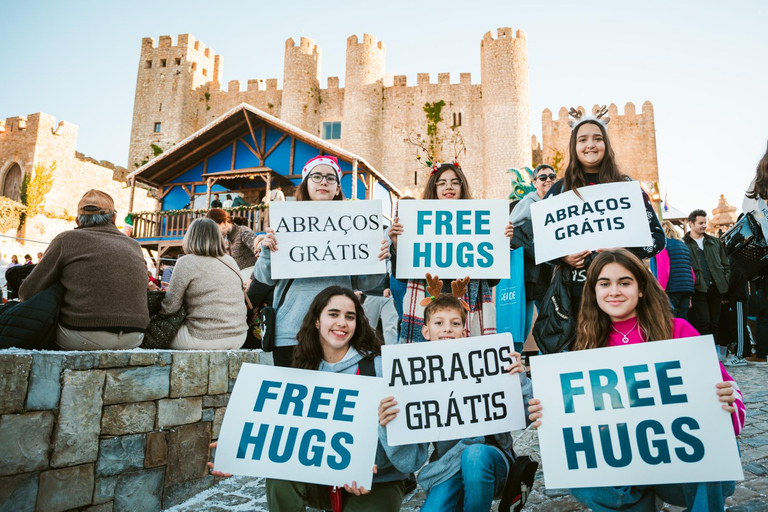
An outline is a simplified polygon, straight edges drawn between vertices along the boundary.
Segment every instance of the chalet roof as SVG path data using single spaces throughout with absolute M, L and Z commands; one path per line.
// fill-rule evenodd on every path
M 217 119 L 181 141 L 165 152 L 156 157 L 127 176 L 128 182 L 132 179 L 150 186 L 157 187 L 165 184 L 189 168 L 203 157 L 211 154 L 251 131 L 255 124 L 263 122 L 327 154 L 335 156 L 340 160 L 351 163 L 357 160 L 359 171 L 372 173 L 378 181 L 397 194 L 402 195 L 398 188 L 382 175 L 362 157 L 328 142 L 245 103 L 241 103 L 224 114 Z

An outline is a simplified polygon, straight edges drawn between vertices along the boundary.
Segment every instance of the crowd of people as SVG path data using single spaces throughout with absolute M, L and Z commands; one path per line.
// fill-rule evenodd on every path
M 382 343 L 415 343 L 496 334 L 495 280 L 469 277 L 460 283 L 397 278 L 398 238 L 414 226 L 403 225 L 396 215 L 380 245 L 379 259 L 388 261 L 389 274 L 344 276 L 330 275 L 290 279 L 272 279 L 273 254 L 281 249 L 273 228 L 260 235 L 235 222 L 216 196 L 207 217 L 192 221 L 183 239 L 183 255 L 157 281 L 149 273 L 139 244 L 116 229 L 114 201 L 106 193 L 91 189 L 78 203 L 77 228 L 57 236 L 19 289 L 21 304 L 49 307 L 34 300 L 58 285 L 59 311 L 53 336 L 58 347 L 69 350 L 131 349 L 140 346 L 150 321 L 146 290 L 165 289 L 160 315 L 173 315 L 183 307 L 187 313 L 169 347 L 173 349 L 237 349 L 244 346 L 252 328 L 253 310 L 268 305 L 275 307 L 274 365 L 327 372 L 381 376 Z M 694 210 L 688 218 L 690 229 L 683 237 L 674 224 L 660 221 L 649 198 L 642 193 L 653 243 L 649 246 L 582 251 L 536 266 L 530 204 L 582 187 L 630 180 L 618 168 L 606 128 L 605 115 L 575 116 L 570 139 L 568 164 L 560 180 L 552 166 L 539 165 L 533 173 L 534 190 L 514 207 L 504 231 L 512 246 L 525 248 L 526 337 L 531 330 L 534 308 L 545 314 L 543 301 L 554 275 L 562 275 L 571 299 L 571 325 L 562 334 L 573 333 L 564 349 L 573 351 L 713 334 L 725 365 L 765 363 L 768 350 L 767 277 L 749 282 L 729 258 L 719 239 L 706 233 L 707 217 L 703 210 Z M 379 406 L 378 448 L 371 490 L 349 483 L 341 495 L 345 510 L 399 510 L 408 476 L 420 469 L 418 479 L 427 496 L 422 511 L 489 510 L 493 500 L 508 492 L 510 471 L 516 458 L 510 433 L 435 443 L 431 456 L 428 444 L 388 446 L 385 426 L 400 413 L 394 397 L 384 397 Z M 646 510 L 657 498 L 694 510 L 722 509 L 725 498 L 734 492 L 733 481 L 656 486 L 574 489 L 573 496 L 594 510 Z M 340 166 L 333 156 L 317 156 L 306 163 L 294 198 L 298 201 L 343 201 Z M 269 510 L 301 510 L 307 505 L 331 510 L 335 497 L 325 486 L 267 479 Z M 473 199 L 463 168 L 455 164 L 434 165 L 420 197 L 446 201 Z M 732 420 L 735 436 L 744 424 L 745 408 L 739 388 L 721 363 L 722 382 L 713 391 Z M 514 352 L 515 363 L 506 370 L 521 382 L 530 420 L 536 428 L 544 418 L 543 404 L 534 398 L 521 354 Z M 745 198 L 745 214 L 750 214 L 768 198 L 768 151 Z M 747 315 L 757 316 L 756 353 L 752 355 Z M 748 311 L 750 292 L 754 288 L 760 298 L 758 311 Z

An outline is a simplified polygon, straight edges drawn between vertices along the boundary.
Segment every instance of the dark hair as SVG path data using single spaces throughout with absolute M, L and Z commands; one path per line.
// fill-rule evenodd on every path
M 430 302 L 424 310 L 424 323 L 427 324 L 431 315 L 437 313 L 438 311 L 458 309 L 463 323 L 466 321 L 467 313 L 460 301 L 451 294 L 447 293 L 442 293 Z
M 344 296 L 352 300 L 355 308 L 356 318 L 356 324 L 355 331 L 350 340 L 350 345 L 366 359 L 371 359 L 381 354 L 381 340 L 376 332 L 369 324 L 362 306 L 358 298 L 351 289 L 335 285 L 322 290 L 313 300 L 296 336 L 298 343 L 294 349 L 292 367 L 316 370 L 323 360 L 323 353 L 316 324 L 322 312 L 334 296 Z
M 759 162 L 757 167 L 755 180 L 753 188 L 745 195 L 751 199 L 757 199 L 758 197 L 764 200 L 768 200 L 768 147 L 766 152 Z
M 33 257 L 29 254 L 25 254 L 24 256 L 24 260 L 25 259 L 31 260 L 32 258 Z
M 537 176 L 538 172 L 544 169 L 549 169 L 556 173 L 556 172 L 553 167 L 547 164 L 539 164 L 534 170 L 532 174 L 532 178 Z
M 569 144 L 569 158 L 568 165 L 565 171 L 563 181 L 562 191 L 576 189 L 588 185 L 586 174 L 578 158 L 576 150 L 576 145 L 578 137 L 578 130 L 583 126 L 587 124 L 593 124 L 597 126 L 602 134 L 605 146 L 605 151 L 603 159 L 601 163 L 598 178 L 601 183 L 606 183 L 619 182 L 626 179 L 625 175 L 620 172 L 615 162 L 615 156 L 605 128 L 602 123 L 590 120 L 581 123 L 572 131 Z
M 422 199 L 437 199 L 436 184 L 437 181 L 443 173 L 449 170 L 453 170 L 462 183 L 461 188 L 461 197 L 458 199 L 472 199 L 472 196 L 469 184 L 463 172 L 460 167 L 453 164 L 442 164 L 430 177 L 425 186 L 422 193 Z
M 236 217 L 232 218 L 232 223 L 239 226 L 247 226 L 248 222 L 248 219 L 244 217 Z
M 673 315 L 668 297 L 656 279 L 637 257 L 625 249 L 613 249 L 603 251 L 596 256 L 589 267 L 583 289 L 583 295 L 577 325 L 577 337 L 573 350 L 581 350 L 602 347 L 606 345 L 611 325 L 610 317 L 597 304 L 595 288 L 603 267 L 611 263 L 616 263 L 627 269 L 637 281 L 640 296 L 636 309 L 639 329 L 646 341 L 654 341 L 670 339 L 672 335 Z
M 701 209 L 696 209 L 691 212 L 688 216 L 688 221 L 692 223 L 696 222 L 696 218 L 702 216 L 706 219 L 707 218 L 707 214 L 705 210 Z
M 225 222 L 231 222 L 231 217 L 229 213 L 224 210 L 220 208 L 211 208 L 206 215 L 206 217 L 212 220 L 218 224 L 221 224 Z
M 294 196 L 296 201 L 310 201 L 311 199 L 308 192 L 308 180 L 304 179 L 296 190 Z M 338 193 L 334 196 L 332 200 L 344 200 L 344 196 L 341 187 L 341 182 L 339 181 L 336 186 L 338 187 Z

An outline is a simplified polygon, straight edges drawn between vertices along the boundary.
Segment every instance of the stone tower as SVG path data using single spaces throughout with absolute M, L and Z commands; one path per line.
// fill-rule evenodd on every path
M 285 42 L 284 80 L 280 118 L 285 121 L 301 129 L 319 136 L 318 127 L 319 119 L 318 110 L 320 91 L 319 81 L 321 69 L 321 50 L 312 39 L 301 37 L 300 43 L 297 47 L 294 39 L 290 38 Z
M 160 36 L 157 48 L 152 37 L 143 38 L 138 70 L 129 155 L 129 167 L 134 168 L 153 157 L 153 144 L 165 150 L 203 126 L 207 120 L 198 119 L 198 103 L 209 101 L 210 95 L 209 90 L 220 90 L 219 80 L 222 75 L 222 58 L 188 33 L 178 36 L 178 44 L 174 45 L 172 36 Z
M 383 78 L 385 66 L 385 46 L 372 35 L 364 34 L 363 41 L 359 43 L 357 35 L 350 36 L 347 40 L 345 85 L 343 108 L 344 122 L 341 135 L 342 147 L 352 152 L 364 156 L 374 168 L 380 166 L 382 160 L 381 133 L 382 118 Z
M 517 30 L 514 36 L 511 28 L 498 28 L 496 40 L 490 31 L 485 34 L 481 42 L 482 109 L 484 124 L 484 156 L 483 160 L 485 183 L 485 190 L 490 191 L 502 184 L 506 184 L 510 181 L 506 172 L 510 167 L 519 168 L 531 165 L 531 138 L 528 50 L 526 33 L 522 30 Z

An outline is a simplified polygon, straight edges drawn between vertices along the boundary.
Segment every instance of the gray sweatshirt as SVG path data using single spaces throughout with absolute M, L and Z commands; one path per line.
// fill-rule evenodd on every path
M 418 476 L 418 482 L 427 494 L 432 487 L 448 480 L 461 470 L 461 457 L 464 450 L 472 444 L 486 444 L 485 435 L 472 438 L 468 438 L 457 440 L 443 441 L 435 443 L 435 449 L 429 463 L 420 472 Z M 507 475 L 510 470 L 507 456 L 511 457 L 513 453 L 513 440 L 509 432 L 503 432 L 493 436 L 496 443 L 508 455 L 504 457 L 507 468 Z M 525 373 L 521 373 L 519 378 L 521 383 L 524 409 L 532 396 L 532 383 Z
M 515 228 L 531 218 L 531 205 L 536 202 L 541 201 L 541 198 L 536 191 L 532 191 L 523 197 L 518 203 L 510 214 L 509 219 Z
M 296 337 L 302 322 L 312 302 L 319 292 L 332 285 L 337 285 L 355 290 L 364 290 L 376 288 L 386 276 L 385 274 L 362 276 L 326 276 L 294 279 L 282 306 L 278 308 L 276 315 L 275 345 L 279 347 L 286 346 L 293 346 L 297 344 Z M 259 282 L 271 286 L 275 286 L 274 297 L 274 304 L 276 308 L 290 279 L 273 280 L 271 276 L 271 251 L 265 248 L 262 252 L 254 268 L 254 276 Z
M 398 446 L 389 446 L 387 442 L 386 428 L 379 426 L 378 431 L 379 441 L 375 461 L 377 472 L 373 477 L 373 483 L 394 481 L 406 479 L 409 474 L 416 471 L 426 462 L 428 455 L 428 443 Z M 327 371 L 335 373 L 352 374 L 357 374 L 359 365 L 358 364 L 363 357 L 351 346 L 343 359 L 339 363 L 330 364 L 323 361 L 318 367 L 318 371 Z M 375 372 L 377 377 L 382 377 L 382 365 L 380 356 L 376 356 L 374 360 Z

